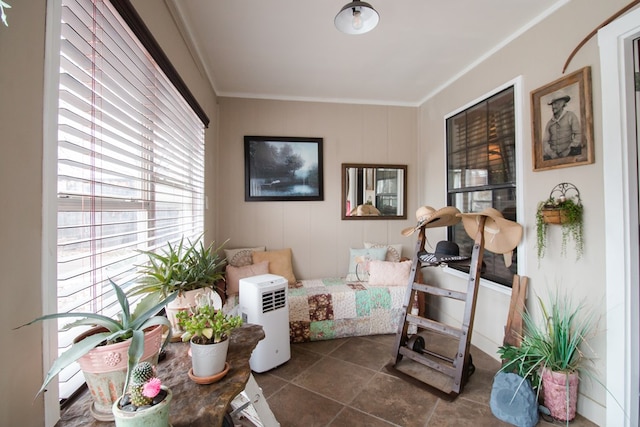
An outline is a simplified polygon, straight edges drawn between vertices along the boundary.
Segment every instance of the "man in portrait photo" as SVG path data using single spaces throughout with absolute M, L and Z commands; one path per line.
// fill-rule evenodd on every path
M 551 107 L 553 115 L 546 125 L 542 142 L 543 146 L 543 160 L 549 160 L 571 156 L 577 156 L 582 154 L 582 134 L 580 121 L 574 112 L 566 109 L 568 103 L 570 102 L 571 98 L 566 92 L 559 91 L 554 93 L 551 101 L 547 103 Z

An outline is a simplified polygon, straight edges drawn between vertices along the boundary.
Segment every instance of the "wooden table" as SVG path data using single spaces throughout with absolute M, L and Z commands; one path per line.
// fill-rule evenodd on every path
M 174 427 L 222 426 L 224 417 L 230 407 L 231 401 L 244 390 L 251 374 L 249 362 L 252 351 L 265 336 L 262 326 L 256 325 L 244 325 L 232 332 L 227 359 L 230 369 L 226 376 L 218 382 L 210 385 L 198 385 L 188 378 L 188 372 L 191 367 L 191 358 L 187 355 L 189 344 L 180 342 L 169 344 L 166 349 L 167 357 L 158 366 L 158 375 L 166 386 L 173 391 L 170 414 L 170 423 Z M 92 402 L 89 394 L 87 390 L 78 399 L 61 413 L 61 418 L 55 426 L 64 427 L 90 426 L 101 427 L 114 426 L 115 422 L 104 422 L 95 420 L 90 414 L 89 408 Z

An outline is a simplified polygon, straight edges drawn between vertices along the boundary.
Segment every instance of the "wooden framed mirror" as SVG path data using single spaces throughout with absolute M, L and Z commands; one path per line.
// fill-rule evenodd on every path
M 403 219 L 407 218 L 406 210 L 407 206 L 406 196 L 407 176 L 407 165 L 343 163 L 341 167 L 342 175 L 342 220 L 348 220 Z

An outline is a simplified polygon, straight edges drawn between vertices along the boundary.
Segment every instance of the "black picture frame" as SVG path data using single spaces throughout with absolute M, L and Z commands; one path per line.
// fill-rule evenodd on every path
M 245 201 L 324 201 L 323 170 L 323 138 L 306 137 L 244 136 L 245 177 Z

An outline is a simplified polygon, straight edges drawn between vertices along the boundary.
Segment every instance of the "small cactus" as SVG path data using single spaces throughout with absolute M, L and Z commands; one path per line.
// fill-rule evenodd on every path
M 148 362 L 142 362 L 135 366 L 131 374 L 130 395 L 132 404 L 136 406 L 141 406 L 150 405 L 157 394 L 159 390 L 160 384 L 159 379 L 155 377 L 155 368 Z M 153 384 L 153 386 L 149 388 L 149 384 Z M 150 388 L 155 392 L 149 392 Z

